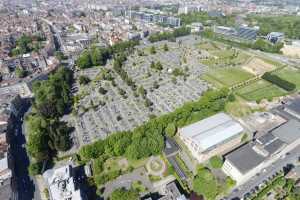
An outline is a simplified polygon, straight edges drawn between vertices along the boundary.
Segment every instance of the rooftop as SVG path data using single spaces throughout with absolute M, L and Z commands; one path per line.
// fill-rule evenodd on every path
M 276 136 L 286 143 L 291 143 L 300 138 L 300 122 L 296 120 L 292 119 L 290 120 L 278 128 L 273 130 L 272 133 L 275 137 Z
M 226 156 L 226 160 L 230 162 L 233 165 L 243 174 L 247 173 L 249 171 L 257 166 L 265 160 L 265 157 L 257 153 L 253 148 L 253 144 L 247 144 L 239 148 L 235 151 Z
M 239 134 L 244 131 L 243 127 L 239 123 L 234 120 L 228 115 L 224 113 L 220 113 L 205 119 L 198 122 L 182 128 L 179 131 L 182 136 L 191 138 L 195 142 L 203 149 L 201 150 L 206 150 L 212 147 L 225 141 L 230 138 Z
M 292 111 L 298 114 L 300 114 L 300 98 L 295 99 L 291 104 L 290 104 L 286 106 L 287 109 Z

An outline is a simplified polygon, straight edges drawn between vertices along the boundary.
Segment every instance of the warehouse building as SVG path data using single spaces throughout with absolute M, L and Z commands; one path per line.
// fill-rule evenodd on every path
M 181 139 L 187 146 L 193 155 L 199 162 L 203 162 L 207 160 L 211 157 L 215 155 L 221 155 L 229 151 L 233 148 L 240 144 L 244 129 L 240 124 L 228 115 L 224 113 L 220 113 L 215 115 L 180 129 L 178 131 Z
M 290 120 L 281 126 L 260 137 L 253 142 L 251 142 L 241 147 L 225 156 L 225 161 L 222 170 L 229 176 L 236 180 L 238 185 L 242 184 L 261 171 L 265 168 L 269 166 L 274 162 L 300 144 L 300 122 L 295 120 Z

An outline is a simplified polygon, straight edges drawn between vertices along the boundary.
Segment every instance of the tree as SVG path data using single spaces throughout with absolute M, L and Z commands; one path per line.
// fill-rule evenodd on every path
M 66 56 L 60 51 L 56 51 L 54 54 L 55 57 L 60 61 L 66 59 Z
M 137 200 L 139 199 L 139 195 L 138 192 L 132 189 L 127 190 L 123 188 L 119 188 L 121 189 L 116 189 L 116 190 L 112 192 L 111 196 L 111 200 Z
M 139 94 L 143 97 L 145 98 L 146 94 L 146 90 L 142 87 L 144 86 L 140 86 L 138 89 Z
M 219 156 L 214 156 L 209 159 L 210 164 L 212 167 L 213 168 L 217 169 L 222 167 L 223 165 L 223 159 Z
M 89 77 L 82 75 L 79 77 L 79 83 L 80 85 L 84 85 L 88 84 L 91 80 L 90 81 Z
M 17 67 L 15 72 L 17 77 L 19 78 L 23 78 L 26 77 L 27 73 L 26 71 L 19 67 Z
M 176 132 L 176 128 L 177 129 L 174 123 L 169 123 L 165 130 L 165 131 L 167 135 L 167 136 L 171 137 L 175 136 Z
M 29 173 L 32 177 L 33 176 L 40 174 L 42 169 L 42 163 L 36 162 L 32 163 L 31 163 L 28 168 Z
M 206 198 L 204 199 L 212 200 L 216 199 L 216 197 L 218 194 L 218 187 L 217 182 L 214 176 L 208 169 L 204 168 L 199 170 L 197 175 L 196 176 L 193 181 L 193 189 L 198 195 L 202 195 Z
M 163 47 L 164 51 L 168 51 L 169 49 L 167 44 L 165 43 Z
M 86 49 L 85 51 L 83 51 L 79 57 L 76 62 L 77 66 L 81 69 L 83 69 L 91 67 L 93 63 L 92 62 L 90 54 Z
M 156 50 L 154 46 L 151 46 L 150 51 L 151 54 L 156 54 Z

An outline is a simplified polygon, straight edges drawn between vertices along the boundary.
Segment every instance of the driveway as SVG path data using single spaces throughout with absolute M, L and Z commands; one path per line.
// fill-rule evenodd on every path
M 139 168 L 128 174 L 123 175 L 114 180 L 107 183 L 106 183 L 104 187 L 105 187 L 103 195 L 104 199 L 107 199 L 113 191 L 119 188 L 123 188 L 122 187 L 129 189 L 130 188 L 132 183 L 136 181 L 140 181 L 148 190 L 148 191 L 152 191 L 153 189 L 153 185 L 149 179 L 146 171 L 144 167 L 140 168 Z

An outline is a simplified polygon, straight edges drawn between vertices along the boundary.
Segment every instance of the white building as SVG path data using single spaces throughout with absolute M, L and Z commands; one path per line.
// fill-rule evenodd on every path
M 229 151 L 239 145 L 241 141 L 242 133 L 244 132 L 244 128 L 236 121 L 228 115 L 224 113 L 220 113 L 203 120 L 182 128 L 178 130 L 180 137 L 187 146 L 193 155 L 199 162 L 203 162 L 207 160 L 211 157 L 215 155 L 221 155 Z
M 43 176 L 48 186 L 50 198 L 52 200 L 81 200 L 85 199 L 79 188 L 76 186 L 74 178 L 73 179 L 72 167 L 71 165 L 67 165 L 56 169 L 51 169 L 44 172 Z

